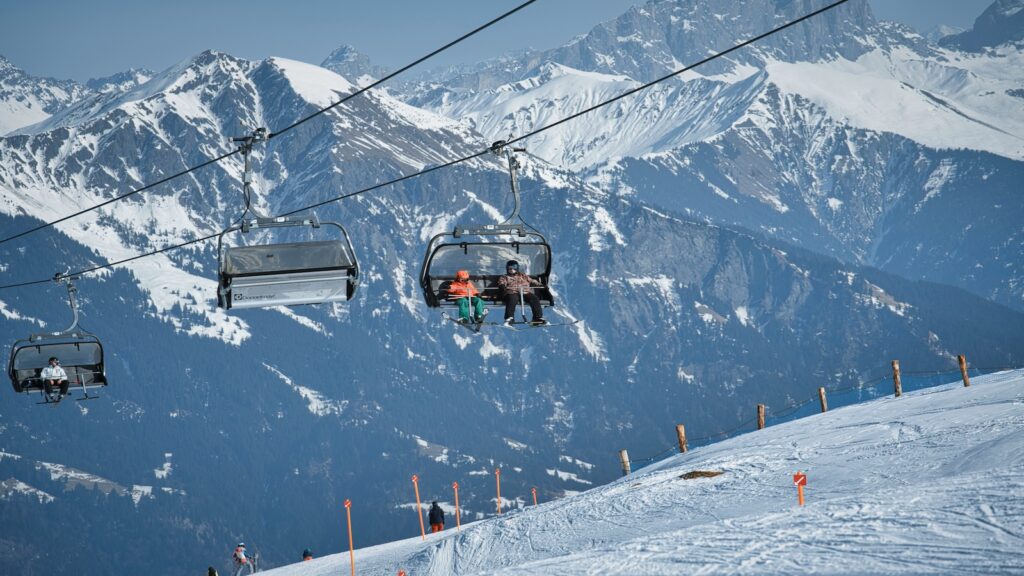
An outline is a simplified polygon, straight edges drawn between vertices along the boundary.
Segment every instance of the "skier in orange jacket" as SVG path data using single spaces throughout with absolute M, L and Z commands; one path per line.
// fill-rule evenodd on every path
M 487 313 L 483 300 L 479 296 L 479 292 L 470 279 L 469 271 L 459 270 L 456 274 L 456 280 L 451 283 L 448 292 L 448 297 L 456 302 L 459 308 L 459 322 L 466 323 L 471 321 L 470 310 L 472 306 L 474 313 L 472 320 L 477 323 L 482 322 Z

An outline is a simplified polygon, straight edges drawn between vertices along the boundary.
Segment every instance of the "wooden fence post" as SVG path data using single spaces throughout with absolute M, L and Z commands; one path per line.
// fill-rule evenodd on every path
M 818 392 L 819 397 L 820 401 L 821 411 L 822 413 L 827 412 L 827 406 L 826 391 L 824 387 L 819 387 Z
M 901 381 L 899 361 L 897 360 L 893 360 L 892 363 L 893 378 L 894 384 L 894 391 L 895 397 L 900 397 L 902 394 L 902 386 Z
M 628 453 L 626 449 L 622 449 L 619 453 L 621 465 L 622 466 L 623 476 L 629 475 L 631 470 L 630 469 L 630 463 Z
M 680 452 L 681 453 L 686 453 L 688 450 L 687 442 L 686 438 L 685 429 L 683 424 L 678 424 L 676 427 L 677 436 Z
M 758 431 L 765 428 L 765 404 L 757 404 L 757 423 Z
M 500 468 L 496 468 L 495 471 L 496 484 L 497 504 L 497 516 L 502 514 L 501 506 L 500 483 L 500 475 L 501 473 Z
M 958 361 L 965 388 L 970 386 L 970 381 L 967 369 L 967 365 L 965 355 L 958 355 Z

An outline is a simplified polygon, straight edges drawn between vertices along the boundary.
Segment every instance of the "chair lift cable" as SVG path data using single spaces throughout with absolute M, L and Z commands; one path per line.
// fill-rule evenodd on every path
M 505 142 L 506 146 L 518 142 L 605 106 L 728 54 L 844 4 L 850 0 L 839 0 L 828 5 L 733 46 L 690 65 L 684 67 L 650 82 L 629 90 L 617 96 L 550 124 Z M 338 196 L 281 214 L 287 216 L 359 195 L 433 172 L 437 170 L 475 159 L 491 152 L 490 147 L 482 151 L 366 188 Z M 89 273 L 106 268 L 110 268 L 127 262 L 205 241 L 218 236 L 221 232 L 220 232 L 111 263 L 76 272 L 75 275 Z M 0 286 L 0 290 L 50 282 L 50 279 L 40 280 Z
M 277 131 L 268 134 L 267 140 L 288 131 L 332 109 L 425 61 L 485 29 L 501 21 L 538 0 L 527 0 L 527 1 L 422 57 L 370 84 L 355 91 L 336 102 L 296 122 Z M 142 187 L 55 220 L 41 224 L 0 240 L 0 245 L 7 242 L 60 223 L 132 196 L 205 167 L 219 162 L 240 152 L 239 148 Z

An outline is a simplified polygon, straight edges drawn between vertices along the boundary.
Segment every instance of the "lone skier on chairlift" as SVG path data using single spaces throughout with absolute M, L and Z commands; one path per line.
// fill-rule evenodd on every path
M 506 274 L 498 278 L 498 285 L 502 292 L 502 296 L 505 303 L 504 321 L 506 325 L 513 324 L 516 306 L 524 302 L 530 306 L 532 314 L 532 325 L 542 325 L 547 324 L 543 317 L 543 312 L 541 304 L 537 296 L 533 293 L 532 286 L 542 286 L 542 283 L 519 270 L 519 262 L 515 260 L 509 260 L 506 265 Z
M 68 394 L 69 384 L 67 375 L 63 368 L 59 366 L 59 360 L 55 357 L 50 357 L 47 365 L 41 372 L 40 377 L 43 383 L 45 392 L 48 399 L 58 401 Z M 59 386 L 59 394 L 55 399 L 53 396 L 53 388 L 55 385 Z

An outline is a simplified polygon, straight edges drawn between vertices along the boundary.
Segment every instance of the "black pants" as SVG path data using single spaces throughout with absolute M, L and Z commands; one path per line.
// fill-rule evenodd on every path
M 543 311 L 539 299 L 533 292 L 523 294 L 523 300 L 530 306 L 532 314 L 532 321 L 538 321 L 543 319 Z M 505 306 L 505 319 L 514 319 L 516 307 L 520 304 L 520 296 L 517 292 L 513 294 L 507 294 L 504 296 Z
M 59 383 L 60 394 L 67 395 L 69 387 L 69 380 L 60 380 Z M 44 380 L 44 388 L 47 395 L 52 394 L 53 390 L 53 383 L 59 381 L 53 380 Z

